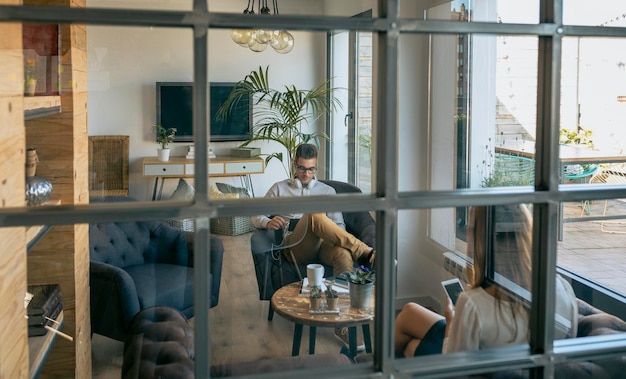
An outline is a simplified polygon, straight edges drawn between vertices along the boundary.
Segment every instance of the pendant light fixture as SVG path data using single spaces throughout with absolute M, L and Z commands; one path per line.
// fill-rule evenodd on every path
M 292 34 L 285 30 L 263 29 L 232 29 L 231 34 L 232 40 L 241 46 L 256 52 L 261 52 L 265 50 L 269 44 L 277 53 L 285 54 L 291 51 L 294 45 L 294 39 Z M 272 13 L 267 0 L 259 0 L 257 11 L 259 15 L 271 15 Z M 255 15 L 254 7 L 255 0 L 248 0 L 248 4 L 246 8 L 243 12 L 245 14 Z M 272 0 L 274 9 L 273 15 L 279 15 L 278 9 L 277 0 Z

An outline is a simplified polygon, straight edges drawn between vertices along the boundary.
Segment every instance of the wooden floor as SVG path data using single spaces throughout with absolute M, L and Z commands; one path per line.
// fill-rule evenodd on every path
M 294 324 L 276 315 L 271 322 L 267 320 L 269 302 L 259 300 L 256 280 L 249 242 L 251 233 L 238 236 L 220 236 L 224 244 L 225 251 L 219 304 L 210 310 L 210 326 L 212 365 L 252 361 L 263 358 L 282 357 L 291 355 Z M 123 343 L 94 334 L 92 341 L 93 379 L 119 379 L 122 365 Z M 338 353 L 342 345 L 334 336 L 334 328 L 318 328 L 316 340 L 316 353 Z M 305 328 L 302 339 L 301 354 L 308 354 L 308 328 Z M 195 324 L 192 318 L 191 325 Z

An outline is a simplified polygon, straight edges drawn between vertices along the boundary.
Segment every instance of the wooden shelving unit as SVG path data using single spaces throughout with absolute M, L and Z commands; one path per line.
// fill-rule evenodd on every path
M 55 225 L 45 232 L 44 227 L 0 227 L 0 251 L 0 286 L 6 306 L 0 308 L 0 333 L 4 349 L 0 349 L 0 378 L 34 377 L 40 372 L 42 377 L 87 378 L 91 376 L 91 342 L 89 304 L 89 271 L 88 224 Z M 65 23 L 58 26 L 58 40 L 63 49 L 58 59 L 60 67 L 58 85 L 60 96 L 40 96 L 24 97 L 24 64 L 22 24 L 18 22 L 0 23 L 0 34 L 3 42 L 0 47 L 0 71 L 7 74 L 0 91 L 0 102 L 4 131 L 0 136 L 0 145 L 5 159 L 0 160 L 0 182 L 4 184 L 0 196 L 0 208 L 25 207 L 25 163 L 27 146 L 36 146 L 39 159 L 37 174 L 51 181 L 54 187 L 51 199 L 64 204 L 85 204 L 89 202 L 88 183 L 88 160 L 86 50 L 86 25 Z M 63 332 L 73 337 L 73 341 L 57 338 L 55 333 L 48 333 L 41 341 L 28 338 L 24 309 L 9 305 L 22 303 L 28 285 L 46 284 L 52 281 L 59 284 L 63 294 Z M 86 7 L 84 0 L 52 2 L 47 0 L 0 0 L 1 5 L 48 5 L 74 7 Z

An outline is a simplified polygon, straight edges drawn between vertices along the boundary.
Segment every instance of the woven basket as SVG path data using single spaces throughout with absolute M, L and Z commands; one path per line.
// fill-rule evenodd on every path
M 239 216 L 233 217 L 225 217 L 213 219 L 210 220 L 210 229 L 212 233 L 219 234 L 235 236 L 253 231 L 255 228 L 249 224 L 249 217 Z
M 169 219 L 164 221 L 171 227 L 185 232 L 194 232 L 195 230 L 195 220 L 191 218 L 186 218 L 188 219 Z

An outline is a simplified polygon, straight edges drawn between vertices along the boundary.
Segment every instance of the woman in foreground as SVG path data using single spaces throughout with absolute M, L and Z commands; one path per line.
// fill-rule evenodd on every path
M 489 211 L 493 208 L 483 207 L 472 207 L 470 211 L 467 241 L 468 256 L 473 257 L 473 266 L 467 266 L 467 273 L 470 289 L 461 294 L 454 308 L 448 298 L 444 317 L 416 303 L 409 303 L 405 305 L 395 321 L 395 355 L 407 357 L 491 348 L 528 342 L 528 330 L 529 310 L 519 297 L 510 295 L 498 285 L 485 278 L 486 227 Z M 511 281 L 530 291 L 532 234 L 532 221 L 530 213 L 525 205 L 495 206 L 494 220 L 504 220 L 509 230 L 497 233 L 494 240 L 495 270 Z M 557 313 L 569 320 L 570 324 L 568 330 L 556 330 L 556 338 L 575 337 L 577 326 L 577 307 L 576 298 L 570 285 L 557 274 Z

